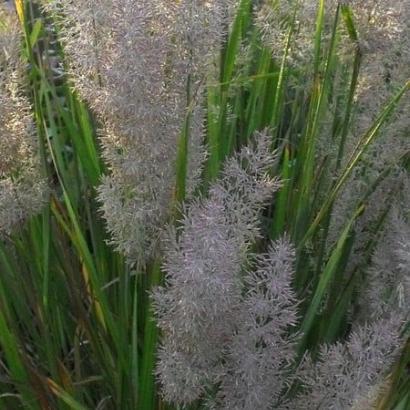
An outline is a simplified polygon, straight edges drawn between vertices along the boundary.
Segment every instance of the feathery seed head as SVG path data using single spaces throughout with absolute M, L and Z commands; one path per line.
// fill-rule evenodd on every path
M 224 367 L 224 372 L 216 399 L 216 409 L 232 409 L 251 410 L 257 408 L 262 410 L 271 408 L 280 396 L 288 380 L 286 373 L 294 358 L 296 337 L 289 337 L 289 327 L 295 325 L 297 320 L 297 300 L 291 287 L 291 283 L 294 271 L 295 253 L 290 243 L 285 239 L 281 239 L 270 245 L 266 254 L 256 257 L 256 270 L 247 272 L 244 278 L 245 292 L 238 308 L 235 331 L 228 345 Z
M 377 318 L 392 312 L 399 316 L 410 317 L 410 215 L 408 215 L 408 204 L 410 200 L 410 179 L 406 171 L 403 171 L 402 176 L 401 192 L 396 193 L 391 209 L 386 219 L 385 227 L 379 238 L 371 259 L 370 265 L 366 272 L 363 294 L 359 301 L 362 312 L 361 316 Z
M 39 211 L 45 201 L 46 184 L 40 174 L 39 163 L 37 152 L 35 129 L 30 105 L 23 93 L 22 86 L 24 82 L 24 67 L 20 56 L 21 36 L 16 15 L 2 4 L 0 8 L 0 153 L 1 157 L 0 170 L 0 233 L 9 233 L 16 224 Z
M 266 134 L 258 134 L 253 149 L 246 147 L 235 157 L 227 161 L 220 179 L 211 186 L 208 197 L 194 201 L 186 210 L 180 228 L 169 232 L 165 248 L 166 287 L 157 289 L 152 295 L 159 326 L 164 335 L 157 371 L 166 400 L 182 404 L 191 402 L 202 394 L 208 386 L 220 379 L 222 372 L 221 361 L 227 342 L 232 336 L 238 306 L 241 296 L 241 284 L 240 275 L 250 245 L 259 235 L 259 220 L 260 212 L 278 186 L 278 182 L 267 175 L 274 159 L 270 151 L 270 137 Z
M 307 404 L 310 408 L 319 408 L 337 410 L 349 409 L 363 403 L 365 398 L 369 399 L 375 388 L 380 386 L 398 352 L 400 344 L 400 321 L 395 318 L 387 318 L 357 328 L 345 343 L 337 343 L 330 346 L 324 345 L 321 350 L 318 363 L 314 361 L 307 355 L 299 368 L 297 376 L 301 381 L 304 390 L 293 400 L 287 405 L 287 409 L 299 410 L 306 409 Z
M 73 82 L 81 97 L 88 102 L 102 124 L 101 139 L 104 149 L 104 156 L 109 165 L 110 173 L 99 189 L 103 213 L 115 245 L 133 261 L 138 259 L 142 262 L 152 255 L 160 227 L 166 220 L 169 213 L 175 179 L 176 146 L 187 114 L 187 107 L 191 108 L 188 169 L 197 171 L 187 180 L 187 193 L 192 192 L 204 158 L 201 83 L 211 68 L 209 64 L 220 49 L 236 1 L 201 0 L 172 2 L 167 1 L 103 0 L 82 0 L 78 3 L 53 0 L 46 7 L 54 13 L 59 24 Z

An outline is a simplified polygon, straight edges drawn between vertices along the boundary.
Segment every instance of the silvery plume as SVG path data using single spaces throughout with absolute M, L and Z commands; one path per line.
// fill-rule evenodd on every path
M 357 0 L 351 4 L 355 19 L 359 37 L 359 44 L 362 55 L 362 59 L 355 99 L 356 104 L 352 127 L 352 136 L 348 143 L 348 149 L 354 146 L 357 140 L 371 125 L 384 106 L 397 90 L 405 84 L 410 78 L 410 48 L 408 39 L 410 35 L 410 3 L 405 0 Z M 384 168 L 391 160 L 410 148 L 408 137 L 410 126 L 409 116 L 410 98 L 406 93 L 386 125 L 384 125 L 380 133 L 380 137 L 370 148 L 366 157 L 377 171 Z
M 383 1 L 372 0 L 357 0 L 350 3 L 353 12 L 359 38 L 358 44 L 362 55 L 353 111 L 341 169 L 346 165 L 359 140 L 369 128 L 398 89 L 405 85 L 410 77 L 410 49 L 408 40 L 410 33 L 410 2 L 390 0 Z M 329 245 L 333 243 L 341 230 L 343 222 L 357 203 L 388 167 L 396 166 L 398 159 L 410 151 L 409 137 L 410 124 L 409 120 L 410 96 L 407 92 L 397 105 L 394 111 L 380 129 L 376 138 L 364 153 L 361 161 L 352 172 L 333 208 Z M 388 189 L 382 187 L 372 197 L 368 204 L 365 216 L 367 220 L 363 225 L 365 229 L 372 217 L 377 217 L 379 211 L 389 200 Z M 390 178 L 387 188 L 400 182 Z
M 379 249 L 383 249 L 387 231 L 391 229 L 393 223 L 392 212 L 395 208 L 401 215 L 406 208 L 402 199 L 408 185 L 408 178 L 407 171 L 402 169 L 399 165 L 392 163 L 386 174 L 371 174 L 371 178 L 363 172 L 367 162 L 363 162 L 358 165 L 336 201 L 332 214 L 331 223 L 327 240 L 327 253 L 330 253 L 346 220 L 363 200 L 365 205 L 364 211 L 357 220 L 354 228 L 355 238 L 346 267 L 346 272 L 349 276 L 356 270 L 363 271 L 364 267 L 368 271 L 369 259 L 373 251 L 369 244 L 378 244 Z
M 282 1 L 278 0 L 273 1 L 263 0 L 258 3 L 257 2 L 254 8 L 255 18 L 255 23 L 261 36 L 264 45 L 270 49 L 274 58 L 280 60 L 282 57 L 286 41 L 287 33 L 295 12 L 295 9 L 298 5 L 296 1 L 292 0 L 286 0 Z
M 143 0 L 83 0 L 74 2 L 54 0 L 47 4 L 47 10 L 51 10 L 59 24 L 70 73 L 77 91 L 93 110 L 101 125 L 100 134 L 105 158 L 109 166 L 109 172 L 98 189 L 103 211 L 114 245 L 133 261 L 142 261 L 151 256 L 157 242 L 159 230 L 169 215 L 175 181 L 175 164 L 177 143 L 187 118 L 189 131 L 187 192 L 192 192 L 199 175 L 204 157 L 203 137 L 202 86 L 209 69 L 209 63 L 218 53 L 227 26 L 231 1 L 184 1 L 178 2 Z
M 227 410 L 276 409 L 303 409 L 310 408 L 342 410 L 364 410 L 369 402 L 373 405 L 386 383 L 386 376 L 401 344 L 400 334 L 401 318 L 379 317 L 369 324 L 357 324 L 346 340 L 322 346 L 318 359 L 314 360 L 308 353 L 297 368 L 298 320 L 298 302 L 291 285 L 295 262 L 295 250 L 285 237 L 268 246 L 267 251 L 256 255 L 250 246 L 260 235 L 258 223 L 263 206 L 267 204 L 277 183 L 265 174 L 273 162 L 269 154 L 269 137 L 259 134 L 255 151 L 247 149 L 226 163 L 222 176 L 211 188 L 207 198 L 201 198 L 185 208 L 184 217 L 178 227 L 169 230 L 164 258 L 165 286 L 157 288 L 152 295 L 158 325 L 162 333 L 162 341 L 158 353 L 157 376 L 165 399 L 179 405 L 186 405 L 203 398 L 205 408 Z
M 303 70 L 300 71 L 299 76 L 306 73 L 310 74 L 310 67 L 313 63 L 314 51 L 314 40 L 316 20 L 318 13 L 319 1 L 313 0 L 262 0 L 255 5 L 255 22 L 264 44 L 271 51 L 274 58 L 278 60 L 282 58 L 285 48 L 290 28 L 293 27 L 287 56 L 288 64 Z M 325 13 L 324 18 L 325 28 L 322 34 L 322 42 L 329 40 L 331 31 L 329 27 L 332 23 L 339 0 L 325 0 Z
M 313 409 L 328 410 L 369 410 L 376 409 L 379 396 L 383 391 L 390 368 L 396 358 L 401 344 L 400 331 L 400 321 L 394 318 L 385 318 L 360 326 L 351 333 L 345 343 L 339 342 L 332 345 L 323 345 L 320 350 L 318 360 L 315 361 L 307 354 L 296 372 L 296 377 L 301 384 L 301 392 L 293 399 L 280 409 L 297 410 Z
M 215 52 L 226 39 L 230 24 L 233 19 L 239 2 L 235 0 L 213 0 L 209 1 L 197 0 L 182 0 L 175 3 L 175 20 L 173 26 L 173 36 L 176 40 L 179 51 L 177 55 L 180 64 L 186 64 L 185 70 L 197 80 L 206 73 L 203 73 L 206 69 L 212 73 L 211 67 L 215 65 L 215 58 L 218 57 Z
M 215 402 L 213 408 L 229 410 L 233 409 L 252 410 L 256 408 L 260 410 L 269 410 L 277 403 L 290 380 L 289 376 L 291 367 L 294 363 L 295 349 L 297 337 L 289 335 L 290 328 L 296 326 L 298 302 L 291 286 L 294 273 L 295 257 L 295 250 L 286 238 L 282 238 L 271 244 L 265 254 L 256 256 L 256 268 L 248 270 L 243 279 L 244 291 L 236 314 L 234 331 L 227 344 L 224 362 L 224 370 Z
M 372 254 L 369 266 L 365 272 L 365 279 L 363 285 L 362 296 L 359 300 L 360 316 L 373 317 L 381 316 L 389 312 L 394 311 L 396 315 L 410 318 L 410 218 L 408 205 L 410 200 L 410 177 L 406 171 L 402 171 L 402 183 L 398 186 L 399 190 L 392 199 L 391 207 L 386 217 L 384 229 L 376 240 L 376 245 Z
M 41 175 L 39 159 L 37 154 L 38 142 L 36 138 L 35 127 L 31 113 L 31 108 L 22 88 L 25 82 L 24 75 L 24 64 L 20 57 L 21 43 L 21 35 L 16 15 L 12 10 L 1 4 L 0 9 L 0 152 L 1 156 L 0 169 L 0 233 L 7 234 L 19 223 L 40 210 L 45 200 L 46 184 Z
M 219 380 L 224 372 L 221 360 L 235 329 L 242 288 L 241 273 L 250 245 L 260 236 L 259 223 L 260 213 L 280 184 L 268 175 L 274 159 L 270 151 L 270 137 L 265 133 L 255 135 L 255 147 L 245 147 L 239 154 L 227 161 L 221 176 L 210 188 L 208 197 L 196 200 L 184 210 L 184 216 L 177 229 L 171 229 L 167 237 L 164 266 L 166 285 L 154 291 L 153 298 L 158 324 L 163 334 L 162 342 L 158 354 L 157 374 L 166 399 L 181 404 L 189 403 L 200 397 L 210 385 Z

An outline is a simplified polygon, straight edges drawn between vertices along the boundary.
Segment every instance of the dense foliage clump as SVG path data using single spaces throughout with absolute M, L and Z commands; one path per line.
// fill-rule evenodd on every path
M 110 409 L 341 410 L 402 410 L 410 408 L 409 343 L 410 258 L 409 171 L 410 3 L 405 0 L 259 0 L 17 0 L 0 4 L 0 407 L 8 409 Z

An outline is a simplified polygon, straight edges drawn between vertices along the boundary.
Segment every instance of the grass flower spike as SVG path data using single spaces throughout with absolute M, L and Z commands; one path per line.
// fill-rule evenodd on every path
M 110 172 L 104 179 L 99 190 L 103 213 L 114 244 L 132 261 L 143 261 L 150 257 L 158 241 L 159 229 L 169 215 L 175 183 L 175 163 L 178 141 L 188 115 L 189 144 L 187 192 L 192 192 L 204 158 L 202 96 L 200 87 L 209 69 L 209 61 L 216 56 L 226 30 L 228 6 L 219 1 L 160 2 L 123 0 L 117 1 L 82 0 L 78 3 L 53 1 L 46 7 L 55 13 L 61 24 L 61 35 L 74 84 L 80 95 L 92 108 L 101 122 L 101 140 Z
M 397 355 L 400 344 L 400 321 L 394 318 L 390 318 L 373 322 L 372 324 L 362 326 L 350 334 L 348 340 L 344 343 L 339 343 L 329 346 L 325 345 L 321 348 L 318 361 L 313 361 L 308 355 L 302 363 L 296 376 L 300 379 L 302 386 L 302 392 L 293 400 L 285 406 L 286 409 L 301 410 L 308 408 L 314 408 L 326 410 L 345 410 L 349 409 L 362 410 L 371 410 L 377 408 L 377 399 L 390 367 Z
M 279 185 L 277 181 L 267 176 L 274 159 L 269 150 L 270 136 L 265 134 L 257 134 L 255 148 L 246 147 L 235 157 L 226 163 L 222 176 L 210 189 L 209 198 L 196 201 L 187 208 L 180 229 L 171 231 L 168 237 L 165 256 L 166 287 L 158 289 L 153 295 L 159 326 L 165 336 L 159 354 L 158 374 L 166 398 L 177 403 L 188 403 L 200 397 L 209 385 L 220 379 L 223 372 L 220 361 L 234 329 L 241 292 L 241 269 L 247 259 L 247 251 L 260 234 L 259 221 L 261 211 Z
M 14 226 L 40 210 L 45 200 L 46 184 L 41 175 L 35 128 L 31 112 L 31 108 L 23 89 L 26 82 L 24 78 L 24 64 L 20 57 L 21 43 L 21 33 L 19 29 L 17 18 L 11 10 L 1 4 L 0 9 L 0 153 L 1 157 L 0 168 L 0 233 L 10 233 Z
M 294 362 L 295 348 L 297 337 L 288 335 L 291 329 L 297 322 L 297 299 L 292 289 L 291 284 L 294 274 L 295 252 L 291 244 L 285 239 L 280 239 L 273 243 L 265 254 L 256 257 L 256 268 L 247 272 L 243 280 L 244 284 L 244 295 L 241 300 L 235 320 L 235 329 L 228 343 L 223 375 L 220 388 L 216 400 L 216 408 L 225 410 L 234 409 L 251 410 L 255 408 L 268 410 L 277 403 L 290 380 L 289 371 Z

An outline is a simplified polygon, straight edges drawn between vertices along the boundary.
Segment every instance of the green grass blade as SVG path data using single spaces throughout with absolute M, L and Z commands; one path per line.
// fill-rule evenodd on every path
M 400 89 L 387 105 L 373 124 L 361 139 L 354 150 L 343 172 L 336 182 L 324 203 L 306 232 L 299 246 L 303 245 L 314 234 L 320 223 L 328 212 L 341 188 L 361 158 L 365 151 L 375 138 L 379 130 L 386 121 L 402 97 L 410 88 L 410 82 L 407 82 L 405 86 Z
M 139 402 L 139 408 L 146 410 L 155 410 L 155 388 L 156 390 L 154 373 L 156 357 L 156 351 L 158 335 L 158 331 L 156 323 L 154 319 L 150 304 L 145 307 L 146 311 L 144 334 L 144 339 L 140 379 Z M 159 261 L 155 261 L 150 274 L 150 286 L 151 288 L 160 284 L 162 279 L 162 275 Z
M 299 348 L 299 352 L 302 354 L 306 347 L 306 340 L 313 325 L 321 303 L 325 294 L 337 271 L 340 262 L 343 255 L 343 251 L 347 241 L 353 225 L 357 218 L 364 210 L 364 204 L 358 208 L 353 216 L 347 224 L 339 238 L 320 277 L 319 281 L 302 322 L 301 327 L 301 331 L 303 335 L 302 341 Z
M 48 379 L 47 382 L 52 392 L 65 403 L 69 406 L 70 409 L 75 410 L 90 410 L 77 401 L 60 386 L 50 379 Z
M 278 192 L 276 201 L 272 227 L 271 234 L 271 239 L 275 239 L 284 232 L 286 216 L 287 212 L 290 183 L 289 179 L 290 175 L 290 152 L 289 147 L 286 146 L 284 150 L 283 158 L 281 166 L 281 176 L 282 186 Z

